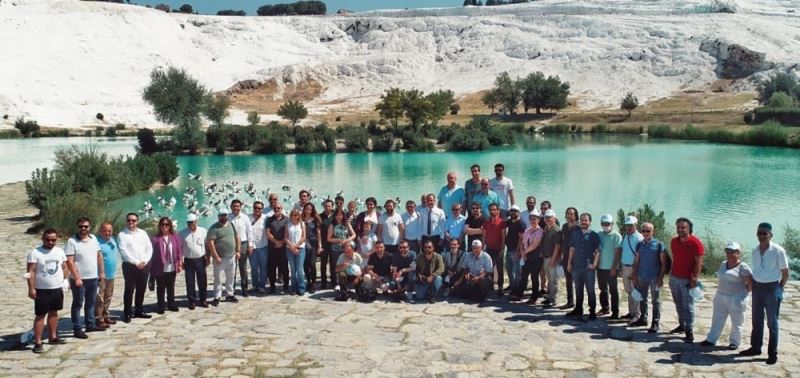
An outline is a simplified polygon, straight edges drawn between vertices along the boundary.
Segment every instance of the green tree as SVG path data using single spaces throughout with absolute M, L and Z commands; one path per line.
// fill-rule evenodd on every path
M 499 103 L 499 98 L 497 90 L 494 88 L 488 91 L 483 95 L 481 99 L 484 105 L 490 108 L 490 115 L 493 114 L 495 109 Z
M 518 81 L 518 87 L 520 87 L 523 105 L 526 112 L 532 108 L 536 109 L 536 113 L 540 114 L 542 109 L 561 109 L 566 107 L 570 87 L 568 83 L 562 83 L 557 76 L 550 76 L 546 78 L 542 72 L 536 72 L 530 74 L 523 79 Z
M 146 155 L 152 154 L 159 151 L 159 146 L 154 134 L 153 130 L 146 128 L 142 128 L 137 131 L 138 146 L 137 149 L 139 153 Z
M 770 107 L 781 108 L 787 108 L 794 107 L 795 101 L 791 96 L 784 92 L 780 91 L 773 93 L 767 102 L 766 106 Z
M 622 101 L 620 106 L 621 110 L 626 110 L 629 118 L 633 110 L 638 107 L 639 103 L 638 102 L 638 97 L 634 96 L 632 92 L 628 92 Z
M 189 4 L 184 4 L 180 6 L 179 11 L 181 13 L 190 14 L 194 13 L 193 7 Z
M 207 105 L 204 110 L 204 113 L 208 119 L 212 121 L 216 126 L 221 127 L 224 125 L 224 119 L 228 117 L 229 115 L 230 100 L 224 96 L 209 96 L 207 99 Z
M 247 120 L 249 125 L 252 126 L 257 126 L 261 123 L 261 119 L 257 111 L 251 111 L 247 113 Z
M 389 88 L 381 97 L 381 99 L 378 103 L 375 108 L 379 113 L 382 118 L 391 120 L 395 130 L 398 126 L 398 119 L 404 115 L 404 103 L 405 91 L 398 88 Z
M 196 153 L 203 140 L 203 135 L 200 129 L 200 117 L 206 107 L 209 94 L 207 89 L 183 70 L 171 67 L 164 70 L 156 68 L 151 73 L 151 81 L 143 91 L 143 99 L 152 106 L 157 119 L 165 123 L 176 126 L 175 139 L 180 147 L 189 149 L 191 153 Z
M 508 72 L 503 72 L 495 78 L 495 88 L 497 92 L 498 102 L 501 106 L 501 110 L 512 115 L 516 113 L 516 109 L 519 104 L 521 99 L 521 95 L 517 81 L 512 80 Z
M 298 121 L 305 118 L 309 114 L 306 108 L 300 101 L 289 100 L 280 106 L 277 112 L 278 115 L 287 120 L 291 122 L 292 126 L 296 126 Z
M 426 97 L 427 101 L 431 103 L 430 109 L 430 113 L 427 118 L 435 125 L 440 120 L 450 111 L 452 106 L 455 104 L 454 93 L 450 90 L 438 90 L 427 95 Z
M 30 120 L 25 120 L 23 117 L 16 119 L 14 127 L 19 130 L 22 136 L 26 138 L 34 135 L 40 132 L 40 127 L 36 121 Z
M 618 227 L 621 233 L 624 233 L 624 217 L 628 215 L 632 215 L 637 217 L 638 223 L 640 225 L 645 222 L 649 222 L 653 224 L 654 228 L 654 237 L 668 245 L 670 241 L 672 231 L 667 229 L 666 221 L 664 211 L 657 212 L 650 204 L 645 203 L 637 209 L 627 212 L 622 209 L 618 210 L 616 219 Z
M 403 98 L 403 107 L 405 111 L 405 115 L 411 123 L 411 128 L 416 131 L 420 125 L 426 122 L 432 114 L 432 105 L 429 99 L 425 97 L 423 92 L 415 89 L 405 91 Z
M 766 104 L 775 92 L 783 92 L 796 99 L 796 100 L 800 100 L 800 83 L 799 85 L 797 79 L 793 74 L 786 72 L 779 72 L 760 84 L 758 88 L 759 96 L 759 102 L 762 104 Z

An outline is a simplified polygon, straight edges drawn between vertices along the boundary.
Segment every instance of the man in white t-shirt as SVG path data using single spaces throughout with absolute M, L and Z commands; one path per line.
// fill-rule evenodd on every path
M 43 353 L 42 338 L 45 322 L 45 315 L 47 315 L 47 321 L 50 344 L 63 344 L 64 340 L 57 337 L 58 321 L 58 310 L 63 309 L 63 293 L 64 281 L 67 277 L 66 256 L 63 249 L 56 246 L 58 239 L 58 234 L 54 229 L 50 228 L 45 230 L 42 236 L 42 245 L 30 251 L 27 258 L 28 286 L 28 297 L 34 300 L 35 319 L 34 324 L 34 344 L 33 353 Z
M 229 220 L 235 228 L 241 244 L 240 249 L 242 252 L 238 260 L 238 266 L 240 277 L 242 297 L 247 297 L 250 292 L 248 289 L 248 284 L 247 265 L 250 257 L 253 253 L 254 249 L 253 236 L 253 228 L 249 216 L 241 211 L 242 207 L 242 202 L 235 198 L 230 205 L 230 210 Z
M 394 200 L 390 199 L 384 203 L 384 212 L 380 215 L 377 226 L 376 233 L 379 241 L 382 241 L 385 247 L 385 251 L 390 255 L 394 255 L 395 253 L 399 253 L 399 242 L 404 238 L 404 223 L 401 215 L 394 211 L 396 206 Z
M 71 308 L 71 315 L 74 337 L 86 340 L 87 336 L 84 332 L 84 326 L 81 322 L 80 311 L 83 306 L 85 327 L 86 332 L 105 331 L 108 327 L 104 325 L 95 323 L 95 306 L 98 287 L 98 280 L 104 280 L 104 266 L 102 254 L 97 239 L 90 232 L 91 223 L 88 217 L 82 217 L 77 220 L 77 233 L 68 239 L 65 250 L 70 278 L 69 282 L 73 298 Z
M 488 181 L 489 183 L 490 189 L 499 195 L 501 201 L 500 205 L 501 215 L 504 219 L 508 217 L 508 213 L 511 206 L 515 204 L 512 180 L 504 176 L 504 164 L 499 163 L 494 166 L 496 177 Z

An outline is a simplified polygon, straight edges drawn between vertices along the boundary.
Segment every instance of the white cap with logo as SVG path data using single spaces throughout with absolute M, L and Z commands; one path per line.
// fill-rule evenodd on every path
M 638 219 L 634 216 L 630 215 L 631 216 L 626 216 L 624 219 L 624 224 L 627 225 L 635 225 L 638 223 Z
M 197 220 L 197 215 L 193 213 L 188 213 L 186 221 L 189 222 L 196 222 Z
M 612 215 L 608 214 L 605 214 L 601 216 L 601 223 L 613 223 L 614 221 L 614 219 Z
M 551 209 L 549 209 L 545 211 L 544 216 L 547 217 L 555 217 L 556 215 L 555 211 Z
M 529 218 L 535 218 L 533 217 L 540 218 L 541 216 L 541 214 L 539 210 L 537 209 L 533 209 L 535 210 L 530 211 L 529 216 Z
M 734 250 L 739 251 L 742 249 L 741 248 L 740 244 L 735 241 L 727 241 L 725 249 L 728 250 Z
M 519 212 L 520 211 L 520 207 L 519 206 L 515 204 L 516 205 L 512 205 L 509 210 L 511 211 L 515 211 Z

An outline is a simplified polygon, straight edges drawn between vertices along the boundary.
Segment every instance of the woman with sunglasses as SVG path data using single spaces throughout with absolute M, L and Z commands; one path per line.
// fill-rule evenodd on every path
M 328 230 L 328 240 L 331 245 L 331 249 L 332 253 L 331 257 L 331 261 L 337 261 L 344 251 L 344 246 L 350 242 L 355 240 L 356 235 L 343 210 L 337 208 L 334 213 L 334 220 Z
M 716 275 L 719 280 L 719 285 L 713 300 L 713 311 L 711 328 L 705 340 L 701 342 L 701 346 L 714 346 L 721 335 L 726 320 L 730 315 L 731 323 L 731 332 L 729 338 L 728 350 L 736 350 L 741 343 L 741 338 L 744 328 L 745 313 L 747 308 L 748 297 L 751 290 L 751 279 L 752 273 L 750 267 L 740 260 L 741 250 L 739 243 L 729 240 L 725 248 L 726 260 L 721 263 Z
M 150 273 L 155 278 L 157 290 L 158 313 L 163 314 L 166 307 L 171 311 L 178 311 L 178 307 L 175 303 L 175 282 L 177 274 L 181 272 L 183 257 L 180 238 L 175 232 L 171 219 L 167 217 L 161 217 L 158 223 L 158 233 L 152 239 L 153 253 L 150 265 Z M 166 291 L 166 306 L 164 297 Z

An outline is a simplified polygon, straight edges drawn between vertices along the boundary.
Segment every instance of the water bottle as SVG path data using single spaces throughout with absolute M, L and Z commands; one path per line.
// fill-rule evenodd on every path
M 695 302 L 700 302 L 704 300 L 703 289 L 703 283 L 698 281 L 697 285 L 689 290 L 689 293 Z

